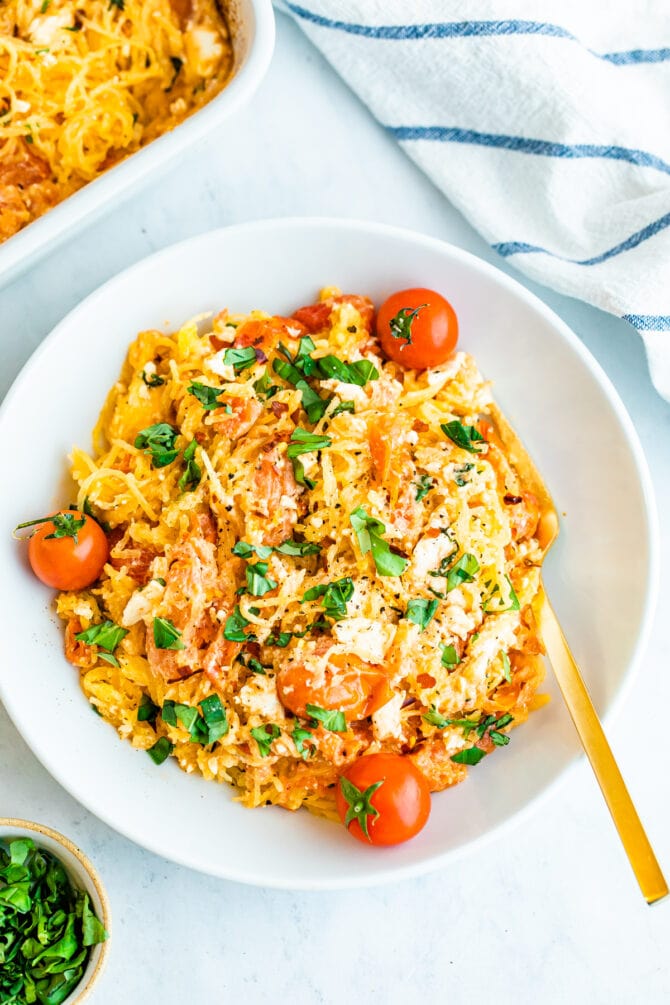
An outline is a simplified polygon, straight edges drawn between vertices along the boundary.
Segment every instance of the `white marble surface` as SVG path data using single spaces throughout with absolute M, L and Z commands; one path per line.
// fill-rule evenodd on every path
M 295 894 L 247 888 L 196 874 L 138 849 L 91 816 L 52 780 L 26 747 L 0 707 L 0 813 L 42 820 L 74 837 L 101 868 L 114 908 L 114 939 L 108 972 L 94 999 L 95 1005 L 236 1001 L 364 1002 L 395 1003 L 489 999 L 499 1003 L 658 1003 L 670 1000 L 670 900 L 648 909 L 640 897 L 590 771 L 583 762 L 539 812 L 481 852 L 423 878 L 379 889 L 323 894 Z M 293 26 L 280 17 L 277 49 L 268 80 L 250 107 L 156 183 L 122 205 L 0 293 L 3 392 L 47 331 L 81 298 L 119 270 L 163 245 L 218 225 L 274 215 L 312 214 L 347 215 L 395 223 L 438 235 L 501 265 L 482 241 L 407 160 Z M 645 665 L 629 704 L 609 727 L 610 737 L 665 871 L 670 874 L 669 732 L 665 715 L 670 703 L 670 646 L 664 632 L 670 609 L 665 585 Z M 624 323 L 538 287 L 534 289 L 579 333 L 614 381 L 642 437 L 651 466 L 661 515 L 670 510 L 670 407 L 655 395 L 649 382 L 641 344 Z M 670 533 L 663 527 L 663 571 L 670 571 Z M 5 445 L 4 491 L 12 491 L 8 473 L 11 445 Z M 627 589 L 624 568 L 617 589 Z

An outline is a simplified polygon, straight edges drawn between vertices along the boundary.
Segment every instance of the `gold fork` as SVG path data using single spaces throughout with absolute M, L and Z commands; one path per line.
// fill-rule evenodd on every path
M 532 606 L 537 625 L 564 700 L 596 777 L 643 895 L 649 904 L 659 901 L 669 893 L 667 884 L 625 784 L 577 665 L 541 583 Z M 544 558 L 554 542 L 559 532 L 559 520 L 553 501 L 540 475 L 515 432 L 496 405 L 491 410 L 501 440 L 508 456 L 526 484 L 538 498 L 541 513 L 537 535 Z

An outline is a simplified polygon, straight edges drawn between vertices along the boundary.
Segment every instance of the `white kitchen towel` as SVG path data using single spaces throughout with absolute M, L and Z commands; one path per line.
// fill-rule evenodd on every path
M 670 401 L 670 4 L 665 0 L 356 0 L 283 0 L 277 5 L 293 17 L 384 126 L 496 250 L 529 277 L 626 319 L 644 337 L 654 385 Z

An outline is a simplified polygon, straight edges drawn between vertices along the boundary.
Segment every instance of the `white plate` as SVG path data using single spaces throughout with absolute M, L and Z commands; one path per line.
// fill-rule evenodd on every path
M 271 0 L 227 0 L 234 53 L 233 75 L 228 85 L 206 105 L 173 129 L 125 159 L 0 245 L 0 286 L 41 256 L 54 250 L 58 243 L 101 215 L 113 201 L 117 201 L 131 188 L 141 186 L 148 178 L 166 168 L 171 159 L 217 128 L 234 112 L 251 100 L 267 71 L 274 47 L 275 25 Z
M 572 726 L 551 683 L 554 700 L 513 735 L 512 744 L 471 771 L 466 783 L 434 797 L 430 823 L 415 840 L 392 849 L 375 850 L 350 839 L 341 828 L 302 812 L 295 814 L 273 808 L 250 811 L 233 802 L 231 789 L 185 775 L 171 761 L 158 768 L 94 715 L 80 692 L 76 672 L 62 656 L 62 630 L 51 608 L 52 595 L 26 571 L 25 550 L 10 538 L 13 526 L 72 498 L 65 484 L 66 456 L 75 442 L 85 446 L 106 392 L 117 376 L 128 345 L 140 328 L 173 327 L 202 310 L 262 308 L 281 315 L 313 300 L 320 286 L 333 284 L 380 300 L 393 290 L 421 284 L 444 292 L 459 314 L 462 348 L 474 353 L 484 373 L 494 380 L 497 398 L 534 457 L 564 517 L 561 535 L 545 567 L 548 588 L 600 713 L 606 713 L 632 679 L 649 627 L 657 585 L 657 528 L 651 486 L 640 443 L 619 398 L 593 358 L 559 318 L 515 281 L 461 250 L 423 236 L 371 224 L 323 220 L 276 220 L 215 231 L 166 249 L 114 278 L 75 309 L 40 347 L 17 380 L 0 415 L 0 440 L 12 452 L 0 505 L 0 563 L 8 589 L 0 609 L 1 697 L 18 730 L 51 774 L 92 812 L 134 841 L 166 857 L 211 874 L 250 883 L 289 888 L 330 888 L 387 881 L 436 867 L 457 852 L 474 845 L 539 798 L 574 759 L 579 748 Z

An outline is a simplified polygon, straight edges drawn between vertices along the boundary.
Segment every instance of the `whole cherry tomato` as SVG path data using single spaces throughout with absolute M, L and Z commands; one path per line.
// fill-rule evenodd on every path
M 382 305 L 377 316 L 376 327 L 382 350 L 387 357 L 407 368 L 422 369 L 437 366 L 445 362 L 454 352 L 458 337 L 458 321 L 452 306 L 437 292 L 422 288 L 415 288 L 394 293 Z
M 340 818 L 352 835 L 362 842 L 380 846 L 398 844 L 415 836 L 427 822 L 431 807 L 430 789 L 425 778 L 407 757 L 390 753 L 378 753 L 360 757 L 339 779 L 336 795 L 337 808 Z
M 87 587 L 98 579 L 109 556 L 109 548 L 106 536 L 99 524 L 92 518 L 75 510 L 57 512 L 50 516 L 19 526 L 26 527 L 35 524 L 37 528 L 29 539 L 28 556 L 33 572 L 46 585 L 59 590 L 77 590 Z

